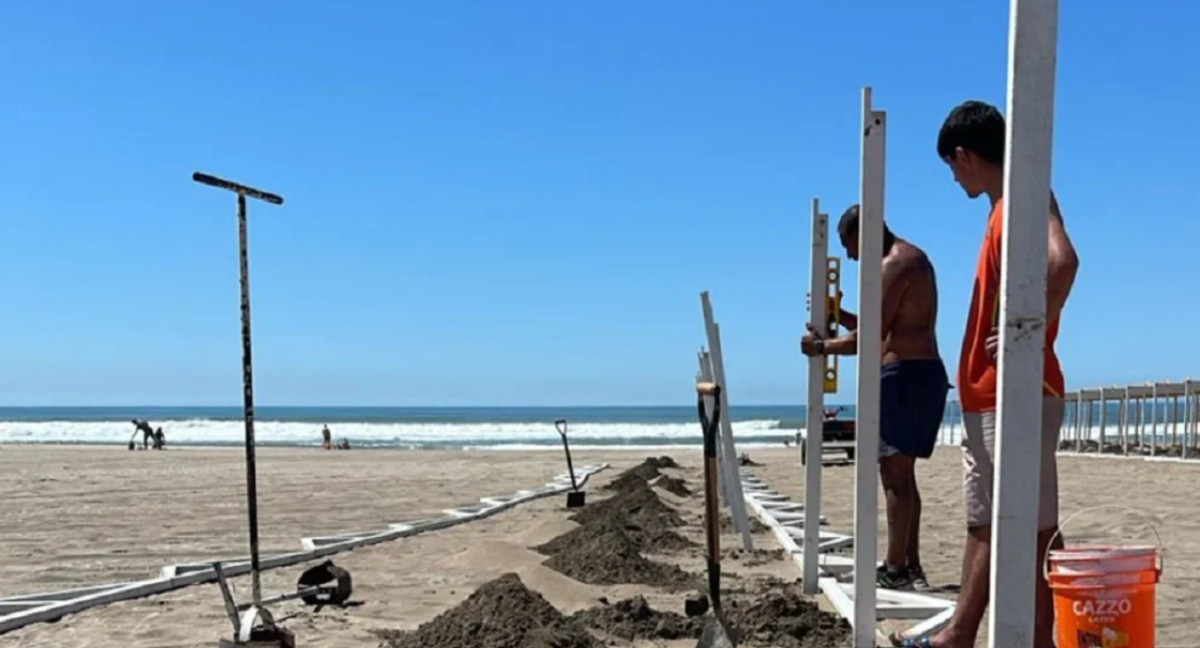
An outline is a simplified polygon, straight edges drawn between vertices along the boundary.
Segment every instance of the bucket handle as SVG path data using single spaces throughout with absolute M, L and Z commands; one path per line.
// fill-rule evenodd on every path
M 1161 578 L 1165 564 L 1164 550 L 1161 537 L 1155 526 L 1151 524 L 1148 517 L 1135 509 L 1127 506 L 1116 504 L 1104 504 L 1085 508 L 1077 511 L 1069 516 L 1061 523 L 1047 545 L 1049 547 L 1053 545 L 1055 540 L 1062 535 L 1064 528 L 1073 520 L 1083 514 L 1103 509 L 1116 509 L 1131 513 L 1141 521 L 1154 534 L 1156 546 L 1157 572 Z M 1049 581 L 1049 564 L 1050 550 L 1048 547 L 1042 566 L 1042 575 L 1045 580 Z

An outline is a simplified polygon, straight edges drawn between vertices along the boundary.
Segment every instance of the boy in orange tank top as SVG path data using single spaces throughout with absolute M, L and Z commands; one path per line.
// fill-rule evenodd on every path
M 953 109 L 942 126 L 937 143 L 938 156 L 949 165 L 958 183 L 972 200 L 986 193 L 992 205 L 980 253 L 961 354 L 957 381 L 963 412 L 964 497 L 968 532 L 963 564 L 962 588 L 953 617 L 945 629 L 931 638 L 895 644 L 944 648 L 972 648 L 988 602 L 989 592 L 997 373 L 998 327 L 1002 247 L 1005 136 L 1005 119 L 995 107 L 970 100 Z M 1051 198 L 1048 234 L 1047 319 L 1043 389 L 1042 453 L 1040 477 L 1038 559 L 1040 565 L 1058 526 L 1056 451 L 1063 413 L 1064 378 L 1054 348 L 1061 313 L 1071 289 L 1079 262 L 1055 200 Z M 1035 648 L 1052 648 L 1054 615 L 1049 586 L 1039 577 L 1036 593 Z

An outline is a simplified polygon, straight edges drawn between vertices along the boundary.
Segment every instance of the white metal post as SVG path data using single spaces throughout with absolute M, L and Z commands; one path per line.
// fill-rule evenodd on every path
M 1145 419 L 1144 404 L 1144 396 L 1139 396 L 1136 403 L 1136 434 L 1137 448 L 1140 455 L 1144 448 L 1144 423 Z
M 1084 390 L 1079 390 L 1075 395 L 1075 451 L 1080 452 L 1084 447 L 1084 417 Z
M 1099 448 L 1101 453 L 1105 452 L 1106 433 L 1107 413 L 1107 397 L 1105 388 L 1099 388 L 1100 423 L 1099 436 Z
M 752 549 L 753 545 L 745 509 L 745 502 L 740 480 L 736 451 L 733 440 L 732 419 L 728 396 L 729 391 L 723 367 L 723 357 L 720 338 L 719 327 L 715 321 L 708 293 L 705 291 L 700 293 L 714 381 L 721 387 L 720 395 L 722 416 L 719 427 L 724 454 L 727 458 L 725 472 L 720 477 L 728 482 L 729 504 L 735 527 L 739 530 L 742 536 L 744 549 L 748 551 Z
M 1010 19 L 1006 148 L 1000 307 L 1002 329 L 1000 345 L 991 570 L 990 648 L 1028 648 L 1034 644 L 1034 594 L 1037 575 L 1036 542 L 1042 429 L 1047 259 L 1058 12 L 1058 0 L 1011 0 Z
M 860 187 L 859 251 L 860 261 L 857 371 L 854 554 L 854 618 L 852 622 L 855 648 L 876 648 L 876 546 L 878 531 L 878 477 L 879 411 L 881 364 L 881 271 L 883 251 L 885 145 L 886 129 L 886 112 L 872 110 L 872 92 L 870 86 L 862 90 L 862 125 Z
M 1156 456 L 1157 452 L 1158 420 L 1157 417 L 1158 393 L 1158 384 L 1153 382 L 1152 387 L 1151 413 L 1150 448 L 1150 456 Z
M 1189 377 L 1185 377 L 1184 386 L 1184 418 L 1185 416 L 1183 446 L 1181 452 L 1181 457 L 1187 460 L 1190 447 L 1190 439 L 1195 440 L 1193 429 L 1194 422 L 1193 413 L 1193 402 L 1192 381 Z M 1190 438 L 1189 434 L 1193 434 Z
M 1171 409 L 1170 418 L 1171 435 L 1172 439 L 1171 443 L 1173 449 L 1178 443 L 1178 407 L 1179 399 L 1177 395 L 1170 396 Z
M 1129 390 L 1127 386 L 1123 393 L 1123 397 L 1121 403 L 1121 432 L 1122 451 L 1127 456 L 1129 448 L 1128 438 L 1129 436 L 1128 406 L 1129 398 Z
M 805 516 L 803 554 L 803 589 L 806 594 L 817 594 L 819 590 L 819 561 L 822 460 L 823 452 L 823 418 L 825 361 L 822 356 L 809 357 L 805 459 Z M 827 296 L 828 216 L 820 213 L 819 200 L 814 198 L 812 202 L 811 222 L 810 281 L 810 324 L 814 330 L 824 332 L 826 328 L 827 308 Z

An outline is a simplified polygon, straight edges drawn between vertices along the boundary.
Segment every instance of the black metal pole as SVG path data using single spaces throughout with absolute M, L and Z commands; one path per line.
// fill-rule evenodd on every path
M 253 601 L 257 606 L 261 601 L 260 559 L 258 537 L 257 498 L 254 420 L 251 330 L 246 205 L 245 194 L 239 193 L 237 197 L 238 206 L 239 246 L 243 359 L 244 410 L 245 426 L 245 451 L 246 455 L 248 512 Z
M 256 606 L 262 603 L 258 530 L 253 391 L 248 255 L 246 201 L 247 196 L 277 205 L 284 203 L 281 196 L 196 171 L 192 176 L 194 181 L 237 193 L 239 240 L 240 287 L 243 357 L 243 377 L 248 516 L 253 600 Z

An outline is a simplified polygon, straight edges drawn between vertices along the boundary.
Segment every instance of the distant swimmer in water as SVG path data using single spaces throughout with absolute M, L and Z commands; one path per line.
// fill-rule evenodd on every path
M 151 441 L 154 439 L 155 435 L 153 428 L 149 425 L 147 421 L 140 421 L 134 418 L 131 422 L 135 426 L 134 437 L 140 431 L 143 435 L 143 449 L 148 449 Z M 134 442 L 131 438 L 131 447 Z
M 330 431 L 327 425 L 324 425 L 321 432 L 322 436 L 322 448 L 326 450 L 332 449 L 332 436 Z

